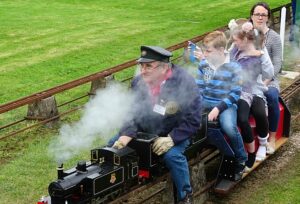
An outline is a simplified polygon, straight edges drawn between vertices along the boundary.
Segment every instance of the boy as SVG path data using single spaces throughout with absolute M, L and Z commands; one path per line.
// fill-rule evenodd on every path
M 202 103 L 204 109 L 208 114 L 208 121 L 219 120 L 222 131 L 228 136 L 230 145 L 234 152 L 237 162 L 235 173 L 235 180 L 241 179 L 243 174 L 247 157 L 244 147 L 242 137 L 237 128 L 237 102 L 241 93 L 241 89 L 240 85 L 241 81 L 241 68 L 239 64 L 233 62 L 229 62 L 229 57 L 225 52 L 227 42 L 225 34 L 219 31 L 214 31 L 206 36 L 203 41 L 203 53 L 197 52 L 194 55 L 201 60 L 198 67 L 198 72 L 196 82 L 203 99 Z

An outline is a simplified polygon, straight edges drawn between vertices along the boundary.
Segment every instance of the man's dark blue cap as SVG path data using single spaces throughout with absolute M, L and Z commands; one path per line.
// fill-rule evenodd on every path
M 141 46 L 141 56 L 137 61 L 140 63 L 146 63 L 156 61 L 166 62 L 166 63 L 170 61 L 170 57 L 172 57 L 172 53 L 170 51 L 166 50 L 163 48 L 156 46 Z

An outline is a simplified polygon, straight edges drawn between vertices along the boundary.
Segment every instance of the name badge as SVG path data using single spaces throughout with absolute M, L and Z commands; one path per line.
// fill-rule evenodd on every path
M 162 115 L 165 115 L 166 109 L 165 107 L 158 104 L 155 104 L 153 108 L 153 111 Z

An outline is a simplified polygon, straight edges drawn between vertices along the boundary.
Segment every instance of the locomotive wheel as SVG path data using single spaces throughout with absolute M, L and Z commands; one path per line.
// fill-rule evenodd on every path
M 117 189 L 117 190 L 112 191 L 108 197 L 110 200 L 115 200 L 121 193 L 121 189 Z

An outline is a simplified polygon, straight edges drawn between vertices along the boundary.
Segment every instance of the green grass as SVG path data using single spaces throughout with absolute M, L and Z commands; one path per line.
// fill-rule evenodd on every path
M 296 157 L 291 160 L 288 165 L 288 168 L 284 168 L 279 175 L 275 178 L 266 182 L 258 188 L 247 198 L 246 203 L 251 204 L 255 204 L 259 203 L 270 204 L 276 203 L 281 204 L 293 204 L 300 203 L 300 196 L 299 198 L 300 192 L 300 156 L 299 151 Z
M 145 0 L 137 1 L 130 0 L 124 1 L 119 0 L 113 1 L 64 0 L 56 1 L 18 0 L 13 1 L 4 0 L 0 2 L 0 104 L 8 102 L 52 87 L 127 61 L 139 56 L 139 48 L 141 44 L 158 45 L 164 47 L 168 47 L 224 25 L 231 19 L 248 16 L 249 9 L 256 1 L 252 0 L 237 2 L 233 0 L 211 1 L 207 0 L 193 1 L 176 0 L 170 1 Z M 47 194 L 48 183 L 56 178 L 56 165 L 47 153 L 47 148 L 50 141 L 56 134 L 60 124 L 67 123 L 78 119 L 81 115 L 77 113 L 62 120 L 56 128 L 48 129 L 43 127 L 32 130 L 0 142 L 0 203 L 14 203 L 23 204 L 34 203 L 42 195 Z M 88 85 L 74 89 L 73 93 L 68 92 L 57 96 L 60 102 L 66 101 L 76 95 L 80 95 L 89 91 Z M 70 167 L 80 159 L 88 159 L 89 150 L 85 150 L 65 165 Z M 6 117 L 13 118 L 25 115 L 25 107 L 8 116 L 0 115 L 1 126 Z M 276 7 L 289 1 L 269 0 L 270 7 Z M 119 77 L 131 76 L 132 71 L 124 71 Z M 100 140 L 95 146 L 102 144 Z
M 0 203 L 33 203 L 38 200 L 41 195 L 46 195 L 47 193 L 48 184 L 55 178 L 57 178 L 57 174 L 55 170 L 57 165 L 48 154 L 47 148 L 54 134 L 58 133 L 55 131 L 49 131 L 49 129 L 41 128 L 26 134 L 20 135 L 19 138 L 23 140 L 21 145 L 19 140 L 11 142 L 19 147 L 15 151 L 22 147 L 25 150 L 15 153 L 9 162 L 1 165 L 0 183 L 1 191 L 1 199 Z M 63 165 L 67 168 L 71 168 L 79 160 L 89 160 L 89 150 L 85 150 L 80 153 Z M 101 144 L 100 140 L 94 145 L 96 146 Z M 29 136 L 33 134 L 37 136 L 34 138 Z
M 179 0 L 166 2 L 145 0 L 141 1 L 130 0 L 126 1 L 76 1 L 72 0 L 56 1 L 43 1 L 25 0 L 7 1 L 0 1 L 0 79 L 1 83 L 0 98 L 0 104 L 46 89 L 54 86 L 98 71 L 121 63 L 130 59 L 136 58 L 139 54 L 139 46 L 143 44 L 151 44 L 167 47 L 223 25 L 233 18 L 248 16 L 248 10 L 255 1 L 244 1 L 237 3 L 233 0 L 225 0 L 212 2 L 208 0 L 190 1 Z M 269 0 L 271 6 L 275 7 L 287 1 Z

